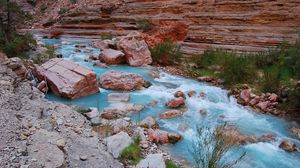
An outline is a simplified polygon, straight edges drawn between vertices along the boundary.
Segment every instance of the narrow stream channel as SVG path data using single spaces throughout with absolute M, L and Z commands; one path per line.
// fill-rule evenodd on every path
M 84 59 L 90 55 L 83 52 L 75 52 L 75 44 L 87 44 L 87 49 L 91 49 L 93 53 L 99 54 L 99 50 L 91 47 L 88 40 L 79 39 L 68 37 L 63 37 L 60 39 L 41 39 L 44 43 L 52 45 L 58 45 L 57 51 L 62 54 L 65 59 L 71 60 L 94 70 L 98 76 L 110 70 L 118 70 L 128 72 L 136 73 L 141 75 L 153 84 L 150 88 L 138 91 L 130 92 L 132 103 L 145 105 L 153 101 L 157 101 L 158 105 L 153 107 L 147 106 L 140 114 L 140 120 L 148 116 L 152 116 L 157 119 L 161 129 L 181 134 L 184 138 L 184 140 L 174 145 L 167 145 L 166 147 L 170 152 L 172 156 L 177 157 L 193 162 L 189 150 L 196 135 L 195 129 L 197 125 L 201 124 L 209 127 L 215 127 L 219 124 L 226 122 L 236 125 L 240 130 L 244 134 L 254 135 L 258 137 L 264 134 L 272 133 L 277 135 L 276 142 L 268 143 L 256 143 L 243 146 L 238 151 L 234 149 L 229 152 L 227 158 L 237 154 L 241 151 L 247 151 L 245 159 L 235 167 L 248 168 L 300 168 L 300 153 L 288 153 L 278 147 L 282 139 L 290 139 L 299 146 L 300 141 L 295 139 L 288 131 L 290 122 L 285 120 L 267 115 L 259 114 L 248 110 L 237 104 L 235 99 L 227 96 L 227 91 L 220 88 L 193 80 L 160 72 L 160 78 L 154 79 L 149 76 L 149 72 L 151 71 L 151 67 L 143 68 L 124 66 L 111 66 L 107 68 L 92 67 L 92 63 L 84 62 Z M 171 119 L 159 119 L 159 114 L 167 110 L 165 103 L 172 98 L 175 92 L 180 90 L 186 93 L 193 90 L 198 93 L 202 92 L 206 93 L 207 97 L 203 99 L 197 97 L 187 98 L 186 102 L 188 110 L 182 117 Z M 107 95 L 115 91 L 106 90 L 101 88 L 101 93 L 73 100 L 67 100 L 56 96 L 51 93 L 47 95 L 48 99 L 54 101 L 58 101 L 67 104 L 72 104 L 89 107 L 96 107 L 101 111 L 108 106 Z M 206 116 L 201 115 L 199 111 L 204 108 L 207 112 Z M 133 120 L 138 120 L 139 116 L 135 113 L 132 117 Z

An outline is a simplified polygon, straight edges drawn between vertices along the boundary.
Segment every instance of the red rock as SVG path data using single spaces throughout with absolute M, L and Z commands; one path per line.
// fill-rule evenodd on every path
M 280 145 L 279 146 L 279 147 L 288 152 L 293 152 L 298 150 L 296 145 L 292 142 L 288 140 L 283 140 L 285 141 L 282 141 Z
M 179 110 L 169 110 L 171 111 L 167 111 L 165 112 L 160 114 L 160 118 L 162 119 L 166 119 L 178 117 L 182 115 L 183 115 L 183 111 Z
M 48 91 L 47 84 L 44 80 L 42 81 L 37 85 L 37 89 L 38 89 L 44 93 L 46 93 Z
M 99 114 L 99 112 L 97 108 L 91 108 L 90 107 L 91 111 L 83 114 L 89 119 L 91 119 L 97 117 Z
M 276 139 L 276 135 L 275 135 L 271 133 L 267 134 L 265 134 L 258 138 L 258 141 L 263 142 L 274 142 Z
M 146 43 L 142 38 L 140 33 L 138 32 L 133 32 L 124 37 L 118 42 L 118 46 L 125 54 L 126 59 L 127 63 L 131 66 L 141 66 L 148 65 L 152 63 L 152 59 L 150 51 L 147 44 Z
M 108 101 L 112 101 L 123 102 L 128 102 L 130 99 L 130 94 L 126 93 L 112 93 L 108 95 Z
M 170 107 L 171 108 L 177 108 L 185 105 L 184 99 L 181 97 L 180 98 L 176 98 L 171 100 L 168 102 L 167 102 L 166 106 Z
M 169 133 L 166 131 L 155 129 L 157 130 L 149 129 L 148 130 L 148 137 L 151 142 L 165 144 L 169 143 L 173 143 L 173 144 L 181 140 L 182 138 L 182 136 L 178 135 L 179 134 Z
M 120 64 L 125 63 L 125 58 L 124 53 L 121 52 L 121 51 L 110 49 L 104 49 L 99 56 L 99 59 L 104 62 L 108 64 Z
M 277 102 L 278 100 L 278 96 L 276 94 L 272 93 L 269 97 L 269 100 L 272 102 Z
M 45 63 L 40 66 L 36 66 L 34 72 L 35 76 L 41 81 L 45 79 L 53 93 L 69 99 L 73 99 L 97 93 L 100 91 L 97 85 L 96 76 L 95 72 L 91 70 L 73 62 L 58 58 L 54 58 Z
M 118 118 L 122 112 L 117 110 L 118 109 L 105 109 L 101 114 L 101 116 L 102 118 L 110 120 Z
M 101 75 L 100 78 L 100 84 L 103 88 L 111 90 L 137 90 L 143 88 L 143 86 L 145 82 L 143 78 L 139 75 L 131 73 L 124 72 L 113 70 Z
M 13 57 L 13 58 L 6 59 L 8 60 L 5 63 L 7 66 L 8 67 L 12 69 L 17 75 L 23 79 L 25 79 L 27 72 L 28 72 L 21 59 L 17 57 Z
M 240 98 L 246 103 L 249 103 L 252 91 L 251 89 L 246 89 L 242 90 L 240 94 Z
M 185 94 L 181 91 L 178 91 L 173 95 L 178 98 L 181 97 L 185 99 L 186 99 L 186 98 Z
M 252 100 L 248 103 L 252 106 L 253 106 L 259 103 L 260 99 L 260 97 L 256 96 L 255 98 L 251 99 Z
M 93 60 L 97 60 L 98 58 L 99 57 L 95 54 L 93 54 L 89 56 L 89 59 Z
M 98 40 L 95 40 L 97 41 L 93 41 L 91 45 L 94 47 L 99 49 L 103 51 L 104 50 L 109 48 L 109 45 L 103 41 L 101 40 L 102 41 Z
M 263 101 L 265 102 L 261 102 L 256 105 L 256 106 L 260 108 L 261 110 L 266 111 L 268 110 L 268 105 L 269 107 L 270 103 L 269 101 Z

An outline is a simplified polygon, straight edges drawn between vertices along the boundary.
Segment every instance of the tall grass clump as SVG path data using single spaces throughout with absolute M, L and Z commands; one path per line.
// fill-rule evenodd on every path
M 172 160 L 166 160 L 165 162 L 166 168 L 181 168 L 179 166 L 175 164 Z
M 122 152 L 120 157 L 118 158 L 123 162 L 128 162 L 133 165 L 136 165 L 141 159 L 142 161 L 142 156 L 140 146 L 139 148 L 140 139 L 141 138 L 137 137 L 134 139 L 134 143 L 133 143 L 129 146 L 125 148 Z
M 176 44 L 175 44 L 169 40 L 166 41 L 158 44 L 154 47 L 155 48 L 150 49 L 152 58 L 154 62 L 159 64 L 166 65 L 172 65 L 180 63 L 182 58 L 182 54 L 180 50 L 180 46 Z
M 229 161 L 225 160 L 225 156 L 229 151 L 231 149 L 236 146 L 235 144 L 235 140 L 225 136 L 223 132 L 226 126 L 226 124 L 223 125 L 215 129 L 211 129 L 207 127 L 203 126 L 202 127 L 198 126 L 197 129 L 197 134 L 196 139 L 194 142 L 190 151 L 196 164 L 196 168 L 230 168 L 236 165 L 243 159 L 246 154 L 245 152 L 240 155 L 236 158 Z

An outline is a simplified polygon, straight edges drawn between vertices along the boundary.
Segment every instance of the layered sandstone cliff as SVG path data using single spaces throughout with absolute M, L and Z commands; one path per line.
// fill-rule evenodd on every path
M 43 15 L 59 21 L 54 27 L 62 30 L 66 33 L 78 35 L 99 35 L 105 32 L 111 32 L 114 34 L 126 34 L 132 30 L 136 30 L 136 21 L 140 19 L 148 19 L 153 21 L 164 23 L 164 21 L 179 22 L 186 24 L 188 28 L 186 37 L 182 41 L 182 49 L 184 53 L 188 55 L 195 54 L 201 54 L 205 50 L 209 48 L 220 48 L 231 49 L 241 51 L 255 51 L 262 50 L 276 45 L 282 41 L 294 42 L 298 36 L 295 27 L 300 26 L 300 0 L 115 0 L 111 1 L 101 0 L 93 0 L 77 1 L 77 4 L 71 4 L 66 0 L 55 2 L 49 5 L 49 13 L 46 11 Z M 68 8 L 68 12 L 58 16 L 57 11 L 62 7 Z M 42 5 L 41 0 L 37 5 Z M 51 10 L 51 7 L 56 10 Z

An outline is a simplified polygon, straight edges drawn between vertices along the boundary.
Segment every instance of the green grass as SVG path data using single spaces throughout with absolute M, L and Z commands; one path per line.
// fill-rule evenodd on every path
M 152 58 L 154 62 L 159 64 L 166 65 L 172 65 L 180 63 L 182 58 L 182 54 L 180 50 L 180 46 L 176 44 L 175 44 L 169 40 L 165 41 L 165 42 L 157 44 L 154 48 L 150 49 Z
M 151 21 L 146 19 L 141 19 L 143 20 L 138 20 L 136 23 L 138 29 L 144 31 L 142 32 L 147 32 L 151 30 L 152 26 L 152 25 Z
M 140 138 L 135 138 L 133 143 L 129 146 L 125 148 L 122 152 L 121 157 L 120 155 L 119 160 L 123 161 L 124 163 L 125 161 L 130 163 L 131 165 L 135 165 L 139 163 L 139 161 L 143 159 L 142 157 L 141 150 L 139 145 L 140 141 Z
M 179 168 L 181 167 L 177 165 L 171 160 L 166 160 L 165 162 L 166 168 Z
M 109 39 L 107 40 L 112 40 L 114 37 L 112 33 L 110 32 L 105 33 L 101 34 L 101 39 L 104 40 Z

